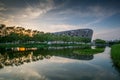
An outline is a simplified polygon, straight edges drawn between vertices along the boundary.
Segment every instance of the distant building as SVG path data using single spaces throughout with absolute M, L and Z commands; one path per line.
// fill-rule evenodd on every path
M 92 39 L 93 31 L 92 29 L 78 29 L 74 30 L 71 30 L 58 32 L 53 33 L 53 34 L 62 35 L 76 36 L 83 38 L 87 38 Z

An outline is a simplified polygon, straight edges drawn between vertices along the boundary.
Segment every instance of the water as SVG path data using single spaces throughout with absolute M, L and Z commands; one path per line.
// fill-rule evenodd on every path
M 19 52 L 1 52 L 0 57 L 0 62 L 1 66 L 0 73 L 0 80 L 120 80 L 120 76 L 119 74 L 114 67 L 112 61 L 110 57 L 110 48 L 108 47 L 107 46 L 105 50 L 103 53 L 99 53 L 94 55 L 81 55 L 73 54 L 73 51 L 77 49 L 51 50 L 41 50 L 37 51 Z

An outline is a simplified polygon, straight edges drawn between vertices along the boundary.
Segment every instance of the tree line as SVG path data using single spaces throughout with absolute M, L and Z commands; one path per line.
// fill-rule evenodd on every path
M 55 41 L 70 42 L 74 42 L 72 43 L 77 42 L 82 42 L 87 43 L 92 41 L 88 38 L 84 38 L 76 36 L 61 35 L 57 35 L 52 33 L 42 33 L 36 34 L 31 37 L 32 36 L 21 34 L 15 33 L 11 33 L 8 35 L 4 36 L 0 36 L 0 43 L 20 43 L 35 42 L 47 42 L 45 43 Z

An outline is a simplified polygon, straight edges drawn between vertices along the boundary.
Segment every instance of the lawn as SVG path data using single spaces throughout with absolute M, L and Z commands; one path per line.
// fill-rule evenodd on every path
M 104 52 L 104 49 L 106 48 L 100 48 L 92 49 L 88 48 L 90 49 L 82 49 L 74 51 L 74 53 L 81 54 L 94 54 Z
M 114 65 L 118 67 L 120 70 L 120 44 L 115 44 L 117 45 L 113 45 L 111 48 L 111 55 Z

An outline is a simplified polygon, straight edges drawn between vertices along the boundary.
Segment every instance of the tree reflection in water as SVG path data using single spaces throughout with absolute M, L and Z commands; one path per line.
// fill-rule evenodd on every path
M 4 51 L 0 52 L 0 68 L 3 68 L 5 66 L 17 66 L 21 65 L 25 63 L 28 63 L 36 61 L 45 59 L 49 59 L 53 56 L 57 56 L 69 58 L 73 59 L 84 60 L 91 60 L 93 59 L 93 55 L 85 55 L 81 54 L 83 55 L 78 54 L 74 54 L 73 51 L 77 49 L 62 49 L 58 50 L 57 48 L 57 50 L 53 49 L 55 50 L 45 49 L 40 49 L 42 50 L 30 51 L 26 51 L 22 52 L 18 51 Z

